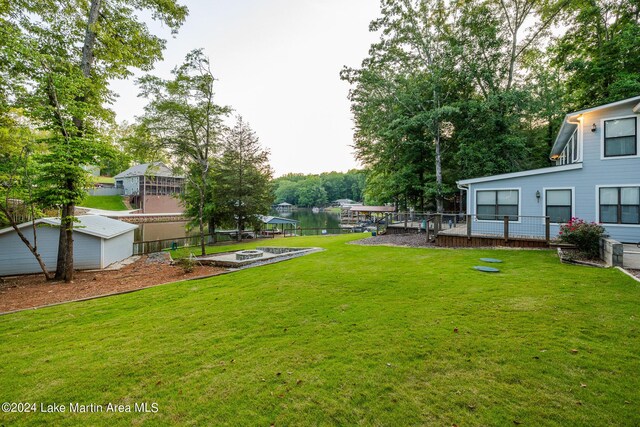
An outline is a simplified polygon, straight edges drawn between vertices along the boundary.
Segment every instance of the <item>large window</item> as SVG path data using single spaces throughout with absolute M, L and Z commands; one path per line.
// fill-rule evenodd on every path
M 546 216 L 550 217 L 550 222 L 555 223 L 567 223 L 571 219 L 572 213 L 572 189 L 554 189 L 552 190 L 546 190 L 545 196 L 546 212 Z
M 604 122 L 604 157 L 610 157 L 629 156 L 637 154 L 637 122 L 635 117 L 622 119 L 608 120 Z
M 608 187 L 599 189 L 599 196 L 600 222 L 604 223 L 619 224 L 640 224 L 640 187 Z
M 510 220 L 518 221 L 518 214 L 519 190 L 483 190 L 476 192 L 476 212 L 478 220 L 501 220 L 508 215 Z

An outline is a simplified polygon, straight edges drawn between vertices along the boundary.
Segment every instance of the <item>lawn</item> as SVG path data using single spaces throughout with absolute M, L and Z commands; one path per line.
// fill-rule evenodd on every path
M 640 285 L 617 270 L 561 265 L 553 251 L 450 250 L 356 246 L 345 244 L 358 235 L 275 239 L 269 244 L 324 247 L 326 251 L 275 264 L 196 281 L 176 283 L 129 294 L 8 315 L 0 317 L 0 395 L 4 401 L 66 404 L 108 404 L 157 403 L 158 413 L 28 414 L 1 414 L 1 425 L 230 425 L 234 426 L 349 425 L 535 425 L 640 425 Z M 470 269 L 484 256 L 502 258 L 501 274 L 486 274 Z
M 80 206 L 90 208 L 106 210 L 112 210 L 116 211 L 127 210 L 127 208 L 124 204 L 121 196 L 117 195 L 109 196 L 95 196 L 87 195 L 84 199 L 80 204 Z

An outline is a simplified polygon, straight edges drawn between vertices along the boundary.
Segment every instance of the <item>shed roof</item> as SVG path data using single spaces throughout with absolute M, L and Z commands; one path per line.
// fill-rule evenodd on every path
M 291 224 L 296 225 L 299 221 L 291 219 L 279 217 L 271 216 L 259 216 L 261 220 L 264 224 Z
M 74 225 L 74 231 L 77 232 L 106 239 L 110 239 L 126 233 L 137 228 L 137 225 L 97 215 L 82 215 L 75 217 L 79 220 Z M 42 218 L 35 221 L 36 224 L 47 224 L 56 227 L 60 225 L 60 218 Z M 14 230 L 12 226 L 0 230 L 0 235 Z M 23 228 L 31 226 L 32 222 L 26 222 L 18 225 L 18 228 Z
M 154 162 L 152 163 L 148 163 L 136 165 L 116 175 L 113 179 L 119 179 L 128 177 L 145 176 L 160 176 L 164 177 L 185 178 L 179 175 L 175 175 L 171 170 L 171 169 L 161 162 Z
M 391 206 L 366 206 L 362 205 L 364 206 L 354 206 L 350 207 L 350 211 L 357 212 L 383 212 L 381 213 L 390 212 L 394 212 L 396 211 L 395 207 Z
M 276 206 L 293 206 L 292 204 L 285 202 L 281 202 L 283 203 L 280 203 Z

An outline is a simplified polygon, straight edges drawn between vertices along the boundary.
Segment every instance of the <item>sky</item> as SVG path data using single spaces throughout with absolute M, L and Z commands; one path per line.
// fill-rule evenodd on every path
M 150 23 L 151 31 L 168 40 L 163 59 L 150 74 L 168 78 L 173 67 L 183 62 L 185 55 L 194 48 L 203 48 L 210 59 L 214 76 L 219 79 L 216 85 L 217 103 L 233 107 L 255 131 L 262 145 L 271 151 L 270 161 L 277 177 L 290 172 L 313 173 L 348 170 L 359 166 L 353 156 L 353 123 L 348 98 L 349 83 L 340 80 L 339 73 L 343 66 L 359 67 L 370 46 L 379 37 L 368 31 L 369 22 L 378 16 L 380 0 L 182 0 L 189 7 L 189 16 L 177 35 L 173 38 L 166 27 Z M 132 79 L 112 83 L 112 88 L 119 96 L 113 107 L 118 121 L 135 122 L 135 117 L 142 114 L 146 99 L 137 97 L 138 89 Z

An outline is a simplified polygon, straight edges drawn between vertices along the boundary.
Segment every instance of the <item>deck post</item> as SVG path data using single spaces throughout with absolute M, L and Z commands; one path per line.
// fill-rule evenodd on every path
M 466 217 L 467 238 L 470 240 L 472 235 L 472 215 L 468 214 L 467 213 Z
M 509 238 L 509 218 L 508 216 L 504 216 L 504 241 L 507 242 L 508 242 Z
M 548 246 L 550 242 L 550 217 L 546 216 L 548 217 L 545 217 L 545 239 Z
M 438 235 L 441 227 L 441 222 L 442 218 L 441 218 L 440 214 L 436 214 L 435 218 L 434 229 L 434 239 L 437 238 Z

